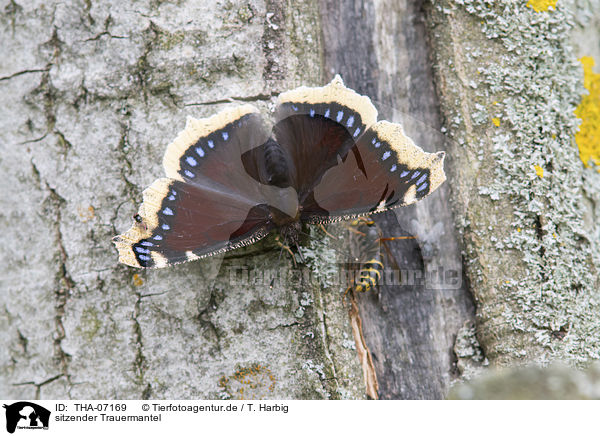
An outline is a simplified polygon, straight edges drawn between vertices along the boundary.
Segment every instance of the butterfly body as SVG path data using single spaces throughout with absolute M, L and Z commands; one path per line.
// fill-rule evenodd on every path
M 133 226 L 125 233 L 114 238 L 121 262 L 136 267 L 162 267 L 211 255 L 253 243 L 276 229 L 288 245 L 297 245 L 303 223 L 320 224 L 360 216 L 414 203 L 435 190 L 445 179 L 443 168 L 444 153 L 426 153 L 405 136 L 400 125 L 377 120 L 377 112 L 369 99 L 345 87 L 337 75 L 332 82 L 321 88 L 301 87 L 280 95 L 273 128 L 267 128 L 258 110 L 249 105 L 226 110 L 209 118 L 197 120 L 189 119 L 185 129 L 167 148 L 163 161 L 166 177 L 157 180 L 147 189 Z

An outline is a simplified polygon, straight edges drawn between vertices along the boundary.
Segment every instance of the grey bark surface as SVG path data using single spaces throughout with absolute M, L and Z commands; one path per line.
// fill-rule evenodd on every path
M 448 206 L 449 187 L 446 182 L 433 194 L 417 204 L 373 217 L 384 237 L 414 235 L 418 240 L 391 242 L 387 244 L 392 256 L 385 256 L 386 267 L 391 270 L 432 274 L 441 268 L 458 274 L 453 286 L 442 283 L 438 286 L 408 280 L 399 284 L 389 280 L 394 276 L 387 274 L 388 282 L 382 281 L 377 292 L 358 295 L 365 338 L 373 356 L 382 399 L 439 399 L 445 396 L 451 383 L 458 375 L 453 347 L 459 330 L 474 319 L 474 311 L 468 287 L 462 276 L 462 258 L 453 218 Z M 321 11 L 323 23 L 325 71 L 340 73 L 349 86 L 371 97 L 379 112 L 379 118 L 401 123 L 409 136 L 420 146 L 430 152 L 446 150 L 445 140 L 439 132 L 441 124 L 428 53 L 423 2 L 407 1 L 335 1 L 323 0 Z
M 337 290 L 303 279 L 334 260 L 319 256 L 319 249 L 307 250 L 308 266 L 292 270 L 290 256 L 282 256 L 272 239 L 223 260 L 217 258 L 144 273 L 119 264 L 110 238 L 128 228 L 140 202 L 142 190 L 163 173 L 161 162 L 166 145 L 184 128 L 186 116 L 203 117 L 240 102 L 253 102 L 268 116 L 278 93 L 302 84 L 321 84 L 320 33 L 316 3 L 307 0 L 290 4 L 282 1 L 174 2 L 22 2 L 10 0 L 0 4 L 0 78 L 1 168 L 0 221 L 4 229 L 0 265 L 2 309 L 0 313 L 0 398 L 364 398 L 364 386 L 341 296 Z M 266 269 L 297 273 L 274 282 L 253 273 Z

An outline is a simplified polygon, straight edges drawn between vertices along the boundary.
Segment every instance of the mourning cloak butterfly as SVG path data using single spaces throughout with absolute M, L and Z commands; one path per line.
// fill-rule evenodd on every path
M 143 192 L 143 200 L 132 227 L 125 233 L 113 239 L 119 252 L 119 262 L 135 267 L 163 267 L 212 255 L 254 243 L 276 228 L 288 243 L 296 243 L 302 223 L 326 223 L 360 216 L 414 203 L 435 190 L 445 179 L 443 168 L 444 152 L 426 153 L 408 138 L 400 125 L 377 119 L 377 111 L 369 99 L 344 86 L 341 78 L 337 75 L 327 86 L 314 88 L 302 87 L 280 94 L 273 129 L 266 128 L 257 109 L 250 105 L 225 110 L 209 118 L 197 120 L 189 118 L 185 128 L 167 148 L 163 161 L 166 177 L 158 179 Z

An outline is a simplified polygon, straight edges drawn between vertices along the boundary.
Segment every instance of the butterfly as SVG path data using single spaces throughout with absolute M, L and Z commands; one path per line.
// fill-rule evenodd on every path
M 413 143 L 399 124 L 377 120 L 377 111 L 369 99 L 346 87 L 337 74 L 330 83 L 322 87 L 302 87 L 282 93 L 274 114 L 274 125 L 269 127 L 256 108 L 249 104 L 231 108 L 205 119 L 188 119 L 185 128 L 167 148 L 163 160 L 166 177 L 157 179 L 143 193 L 143 201 L 129 231 L 112 238 L 119 252 L 119 261 L 132 267 L 158 268 L 206 257 L 251 244 L 277 229 L 287 244 L 297 244 L 303 223 L 322 224 L 363 216 L 414 203 L 434 191 L 446 179 L 443 168 L 444 152 L 427 153 Z

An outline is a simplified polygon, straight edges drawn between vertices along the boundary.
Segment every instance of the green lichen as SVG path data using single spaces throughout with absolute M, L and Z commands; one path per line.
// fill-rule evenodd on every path
M 301 247 L 301 251 L 308 264 L 311 271 L 311 279 L 314 284 L 327 288 L 335 287 L 338 283 L 338 279 L 337 254 L 330 238 L 324 234 L 323 230 L 315 226 L 310 226 L 309 231 L 310 237 L 306 243 Z
M 91 342 L 94 338 L 98 332 L 102 325 L 102 323 L 98 316 L 98 312 L 94 307 L 89 307 L 83 310 L 80 320 L 80 324 L 77 330 L 84 337 Z
M 321 6 L 319 2 L 315 0 L 303 0 L 294 2 L 294 6 L 286 17 L 286 25 L 285 27 L 286 35 L 290 42 L 289 49 L 292 55 L 289 59 L 289 71 L 293 72 L 293 76 L 290 87 L 313 84 L 320 86 L 323 81 L 321 76 L 322 66 L 321 51 L 314 48 L 321 46 L 321 32 L 319 26 L 312 24 L 320 22 L 320 10 Z M 267 49 L 269 43 L 267 40 Z
M 503 325 L 494 326 L 500 334 L 511 335 L 515 342 L 497 345 L 497 353 L 525 357 L 528 344 L 534 342 L 538 348 L 530 357 L 543 362 L 558 358 L 581 363 L 600 358 L 600 324 L 597 319 L 600 308 L 597 242 L 584 228 L 584 194 L 586 189 L 574 139 L 580 121 L 573 115 L 583 90 L 580 70 L 569 39 L 574 22 L 569 2 L 560 2 L 552 13 L 537 13 L 523 3 L 469 0 L 454 2 L 465 9 L 479 25 L 474 31 L 483 33 L 493 49 L 480 58 L 486 62 L 478 62 L 482 48 L 460 47 L 470 51 L 465 57 L 477 66 L 476 102 L 483 106 L 494 107 L 492 114 L 499 120 L 490 130 L 491 139 L 468 135 L 457 137 L 457 141 L 473 148 L 490 149 L 491 154 L 481 159 L 483 169 L 493 165 L 494 180 L 479 188 L 479 194 L 512 210 L 485 209 L 481 222 L 490 222 L 489 214 L 498 213 L 498 219 L 510 218 L 512 231 L 505 235 L 496 235 L 492 226 L 485 228 L 474 226 L 474 238 L 480 254 L 482 246 L 489 256 L 512 252 L 521 257 L 525 267 L 524 275 L 506 265 L 504 278 L 496 283 L 487 283 L 494 298 L 485 311 Z M 485 259 L 474 257 L 466 260 L 474 277 L 485 283 L 485 270 L 481 266 Z M 459 132 L 465 120 L 456 116 L 450 123 Z M 476 125 L 479 111 L 473 106 L 471 125 Z

